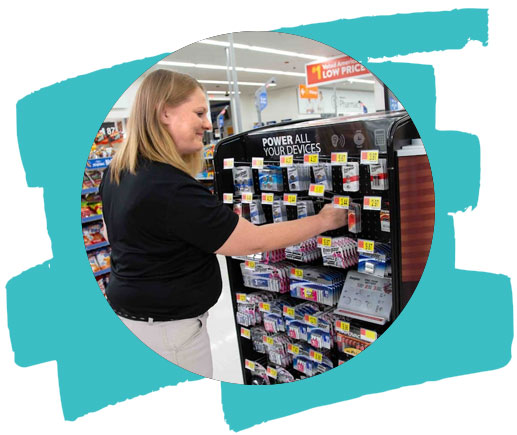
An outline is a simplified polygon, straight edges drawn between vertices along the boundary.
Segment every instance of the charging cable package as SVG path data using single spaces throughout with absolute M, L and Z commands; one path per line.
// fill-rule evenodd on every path
M 267 372 L 268 376 L 275 380 L 276 385 L 277 384 L 294 382 L 297 379 L 286 369 L 282 367 L 278 366 L 267 366 Z
M 259 184 L 261 191 L 270 191 L 279 192 L 283 191 L 283 181 L 282 168 L 278 166 L 268 165 L 263 168 L 258 170 L 259 180 Z
M 254 193 L 253 179 L 252 174 L 252 168 L 245 166 L 243 167 L 236 167 L 232 168 L 235 193 L 237 195 L 241 195 L 245 192 Z
M 251 328 L 250 329 L 250 333 L 253 346 L 253 348 L 256 352 L 264 354 L 266 353 L 266 347 L 264 343 L 263 338 L 266 334 L 266 332 L 264 328 L 260 326 L 256 326 Z
M 275 298 L 274 294 L 266 292 L 255 292 L 246 294 L 243 300 L 239 298 L 237 300 L 237 305 L 236 320 L 239 325 L 247 327 L 258 325 L 262 322 L 262 313 L 259 308 L 261 303 L 267 303 L 273 301 Z
M 344 191 L 355 192 L 359 191 L 360 186 L 359 179 L 359 162 L 348 162 L 342 166 L 343 188 Z
M 285 368 L 292 363 L 293 358 L 292 354 L 288 353 L 288 345 L 293 342 L 284 334 L 275 334 L 270 336 L 265 335 L 262 337 L 266 352 L 269 362 Z
M 387 159 L 379 159 L 378 163 L 367 165 L 369 166 L 370 174 L 371 190 L 387 190 L 388 188 Z

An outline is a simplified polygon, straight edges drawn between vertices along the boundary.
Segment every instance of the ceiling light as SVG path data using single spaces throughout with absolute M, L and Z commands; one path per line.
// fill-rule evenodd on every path
M 313 60 L 323 60 L 327 58 L 320 56 L 310 55 L 301 53 L 275 49 L 257 46 L 252 46 L 244 44 L 234 43 L 234 48 L 243 49 L 254 51 L 280 55 L 287 56 L 296 57 Z M 227 47 L 229 46 L 229 42 L 214 40 L 203 40 L 198 43 L 204 44 L 222 46 Z
M 181 62 L 165 61 L 159 61 L 158 64 L 164 65 L 184 67 L 188 67 L 208 69 L 222 70 L 226 70 L 228 68 L 222 65 L 218 65 L 198 64 Z M 236 67 L 236 71 L 246 72 L 250 72 L 270 74 L 283 75 L 293 76 L 300 77 L 305 77 L 305 73 L 300 73 L 290 72 L 275 70 L 269 70 L 252 68 Z
M 228 81 L 208 80 L 198 80 L 198 82 L 206 84 L 228 84 Z M 264 84 L 265 83 L 253 82 L 240 82 L 239 80 L 238 85 L 241 86 L 263 86 Z M 272 84 L 269 86 L 276 86 L 276 84 Z M 233 84 L 233 81 L 229 83 Z
M 224 91 L 207 91 L 208 94 L 228 94 L 228 92 Z M 231 93 L 232 94 L 234 94 L 233 90 Z M 240 90 L 239 93 L 240 94 L 241 94 Z

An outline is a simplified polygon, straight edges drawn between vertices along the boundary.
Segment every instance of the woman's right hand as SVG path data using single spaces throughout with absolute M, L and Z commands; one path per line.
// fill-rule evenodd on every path
M 336 208 L 331 204 L 327 204 L 319 211 L 318 215 L 322 220 L 326 231 L 337 229 L 347 225 L 347 210 Z

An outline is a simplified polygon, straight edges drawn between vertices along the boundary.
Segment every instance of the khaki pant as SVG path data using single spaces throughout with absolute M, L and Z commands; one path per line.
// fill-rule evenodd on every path
M 211 378 L 213 374 L 212 359 L 209 336 L 208 336 L 206 324 L 208 312 L 198 317 L 189 319 L 161 322 L 149 322 L 132 320 L 118 316 L 122 321 L 133 333 L 139 339 L 150 348 L 169 361 L 187 370 L 205 377 Z

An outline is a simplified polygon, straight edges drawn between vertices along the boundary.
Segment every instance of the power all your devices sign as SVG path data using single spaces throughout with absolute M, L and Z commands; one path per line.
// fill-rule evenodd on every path
M 306 132 L 293 132 L 291 133 L 279 134 L 268 136 L 264 136 L 260 138 L 260 144 L 262 147 L 266 157 L 277 157 L 283 155 L 288 155 L 301 156 L 305 154 L 316 154 L 322 151 L 320 143 L 316 141 L 312 135 Z
M 305 65 L 306 81 L 306 85 L 309 86 L 339 82 L 345 79 L 369 74 L 369 71 L 362 65 L 349 56 L 343 55 L 321 61 L 312 62 Z

